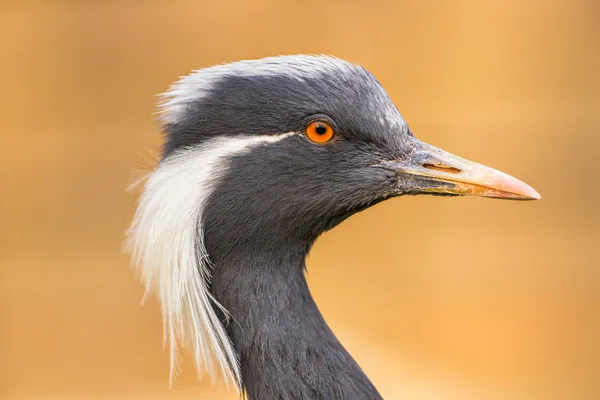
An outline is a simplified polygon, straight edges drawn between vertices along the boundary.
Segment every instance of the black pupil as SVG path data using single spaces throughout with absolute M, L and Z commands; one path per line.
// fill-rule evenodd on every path
M 317 134 L 322 135 L 326 134 L 327 130 L 327 127 L 324 125 L 317 125 L 316 129 L 315 130 Z

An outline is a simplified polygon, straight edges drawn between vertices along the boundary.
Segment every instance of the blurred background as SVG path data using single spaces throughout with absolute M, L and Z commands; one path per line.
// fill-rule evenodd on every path
M 512 174 L 537 188 L 543 200 L 525 203 L 469 198 L 412 197 L 389 200 L 353 217 L 318 241 L 308 260 L 310 288 L 334 331 L 367 372 L 386 399 L 552 399 L 591 400 L 600 398 L 600 193 L 600 4 L 597 0 L 421 1 L 216 1 L 164 2 L 142 1 L 1 1 L 0 6 L 0 225 L 0 399 L 236 399 L 236 395 L 206 378 L 199 383 L 192 362 L 185 357 L 182 377 L 168 390 L 168 356 L 162 353 L 162 326 L 156 301 L 141 306 L 142 289 L 121 250 L 122 238 L 134 211 L 136 195 L 125 191 L 137 168 L 151 166 L 162 140 L 155 121 L 155 96 L 188 71 L 227 61 L 293 53 L 326 53 L 361 63 L 378 77 L 418 137 L 441 148 Z

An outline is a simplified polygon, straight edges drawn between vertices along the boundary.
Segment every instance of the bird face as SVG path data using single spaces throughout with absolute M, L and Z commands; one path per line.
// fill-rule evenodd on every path
M 390 197 L 408 194 L 470 195 L 511 199 L 536 199 L 540 196 L 528 185 L 503 173 L 458 157 L 416 139 L 394 104 L 374 76 L 363 68 L 335 58 L 320 56 L 288 56 L 228 64 L 203 70 L 184 78 L 167 93 L 164 105 L 163 123 L 167 137 L 163 162 L 200 149 L 211 149 L 212 155 L 220 153 L 219 166 L 209 166 L 214 177 L 205 210 L 207 229 L 222 232 L 228 239 L 243 234 L 247 240 L 265 236 L 265 240 L 273 240 L 271 229 L 277 228 L 277 235 L 300 240 L 310 239 L 356 212 Z M 233 142 L 240 146 L 240 151 L 228 151 Z

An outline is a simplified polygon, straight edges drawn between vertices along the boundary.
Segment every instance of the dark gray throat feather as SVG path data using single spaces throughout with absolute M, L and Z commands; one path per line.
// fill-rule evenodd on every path
M 247 247 L 243 253 L 233 250 L 222 252 L 214 247 L 210 257 L 216 266 L 213 274 L 211 290 L 214 296 L 231 314 L 233 319 L 228 325 L 228 331 L 235 348 L 240 356 L 243 387 L 249 400 L 279 399 L 284 400 L 374 400 L 382 398 L 358 365 L 339 342 L 324 320 L 311 295 L 304 275 L 306 246 L 271 254 L 254 252 Z

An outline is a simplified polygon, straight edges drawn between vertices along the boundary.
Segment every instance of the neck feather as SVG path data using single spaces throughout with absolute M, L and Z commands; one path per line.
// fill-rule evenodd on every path
M 346 400 L 382 398 L 357 364 L 339 342 L 325 322 L 311 295 L 304 275 L 306 247 L 277 254 L 239 253 L 231 249 L 225 254 L 211 254 L 211 259 L 216 265 L 213 275 L 211 291 L 215 297 L 229 312 L 233 318 L 228 327 L 228 333 L 240 357 L 243 386 L 250 400 L 267 399 L 342 399 Z M 234 254 L 245 254 L 240 258 L 234 258 Z

